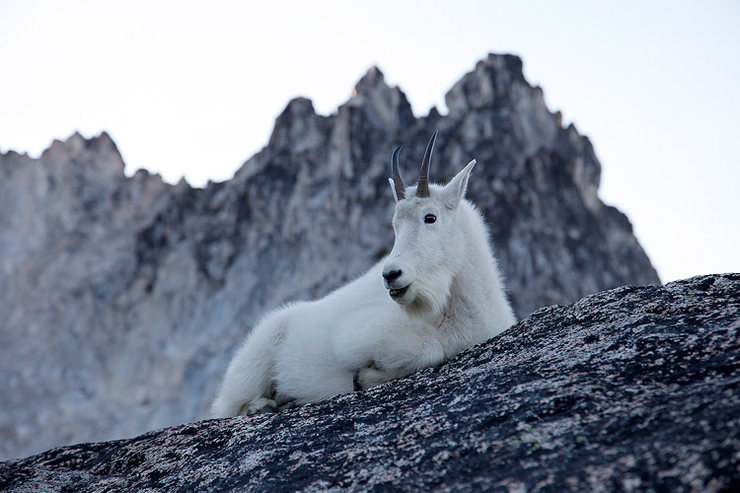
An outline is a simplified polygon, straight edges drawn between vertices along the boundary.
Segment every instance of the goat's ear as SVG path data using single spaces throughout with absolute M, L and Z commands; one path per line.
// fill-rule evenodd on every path
M 466 191 L 469 178 L 472 171 L 477 162 L 474 158 L 473 160 L 464 167 L 443 189 L 443 195 L 446 206 L 450 209 L 455 209 L 458 205 L 464 196 Z
M 393 179 L 394 178 L 388 178 L 389 182 L 392 192 L 394 199 L 396 203 L 399 201 L 396 191 L 395 183 Z

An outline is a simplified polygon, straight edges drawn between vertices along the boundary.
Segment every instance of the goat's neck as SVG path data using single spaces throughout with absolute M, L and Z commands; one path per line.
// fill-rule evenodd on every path
M 482 308 L 490 306 L 496 291 L 501 289 L 495 262 L 488 241 L 482 241 L 485 237 L 485 231 L 477 231 L 483 227 L 471 221 L 467 224 L 470 228 L 469 234 L 475 241 L 465 242 L 466 248 L 462 261 L 452 281 L 449 298 L 439 324 L 459 325 L 465 319 L 472 323 L 481 322 L 484 315 L 480 312 Z

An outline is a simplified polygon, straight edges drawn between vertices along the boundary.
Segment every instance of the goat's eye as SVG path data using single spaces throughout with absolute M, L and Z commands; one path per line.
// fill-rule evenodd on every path
M 424 222 L 428 224 L 434 223 L 436 220 L 437 219 L 435 215 L 431 214 L 427 214 L 424 219 Z

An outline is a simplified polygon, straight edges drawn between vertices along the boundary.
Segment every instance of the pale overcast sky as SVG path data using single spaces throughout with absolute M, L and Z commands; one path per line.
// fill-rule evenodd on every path
M 417 115 L 425 115 L 433 104 L 445 112 L 443 94 L 487 52 L 509 52 L 522 56 L 528 81 L 542 86 L 551 110 L 559 110 L 592 140 L 603 167 L 601 198 L 629 215 L 639 238 L 664 281 L 710 272 L 740 271 L 740 1 L 588 1 L 372 1 L 263 2 L 183 1 L 67 1 L 0 0 L 0 149 L 39 154 L 55 138 L 66 138 L 76 130 L 89 137 L 107 130 L 120 147 L 129 174 L 142 167 L 161 174 L 172 183 L 185 176 L 192 185 L 229 178 L 241 163 L 266 143 L 275 119 L 291 97 L 308 96 L 320 113 L 329 114 L 348 98 L 355 83 L 372 64 L 380 67 L 389 83 L 401 86 Z

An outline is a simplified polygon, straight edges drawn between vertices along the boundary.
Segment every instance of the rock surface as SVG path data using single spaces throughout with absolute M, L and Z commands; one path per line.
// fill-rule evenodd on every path
M 392 248 L 393 236 L 390 221 L 393 202 L 387 182 L 390 154 L 395 145 L 405 143 L 402 174 L 412 184 L 426 142 L 435 129 L 440 132 L 431 172 L 432 180 L 445 181 L 475 156 L 478 160 L 468 191 L 486 216 L 515 310 L 521 318 L 540 306 L 573 302 L 584 295 L 625 284 L 656 284 L 659 279 L 634 237 L 627 218 L 597 198 L 600 167 L 589 140 L 546 108 L 541 89 L 530 86 L 523 77 L 520 58 L 492 54 L 461 79 L 447 94 L 448 116 L 432 110 L 428 116 L 416 119 L 401 89 L 387 86 L 379 69 L 373 68 L 359 82 L 351 99 L 330 116 L 317 115 L 309 99 L 292 100 L 277 120 L 268 145 L 245 163 L 232 180 L 193 190 L 185 181 L 173 186 L 142 170 L 127 178 L 116 146 L 107 134 L 88 140 L 77 134 L 53 145 L 37 160 L 12 152 L 0 154 L 0 376 L 0 458 L 18 457 L 66 443 L 119 438 L 204 417 L 233 350 L 263 312 L 287 300 L 319 297 L 366 270 Z
M 493 339 L 460 354 L 445 364 L 364 392 L 357 392 L 277 414 L 204 421 L 148 433 L 134 439 L 58 448 L 30 458 L 0 464 L 0 488 L 19 491 L 68 488 L 111 491 L 149 488 L 170 491 L 214 491 L 228 489 L 274 491 L 378 490 L 429 491 L 637 491 L 738 491 L 740 484 L 740 273 L 699 277 L 658 287 L 622 287 L 585 298 L 572 305 L 545 307 Z

